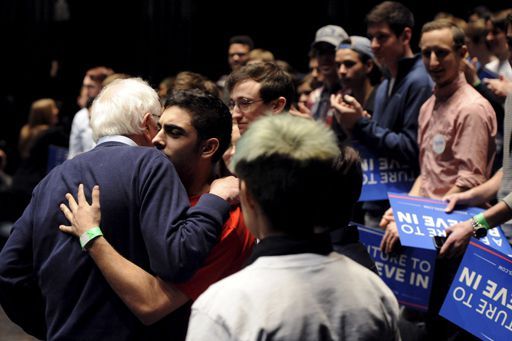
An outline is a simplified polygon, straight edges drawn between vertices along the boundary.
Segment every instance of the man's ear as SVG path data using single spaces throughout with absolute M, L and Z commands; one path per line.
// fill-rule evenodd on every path
M 240 199 L 244 206 L 250 206 L 245 208 L 250 208 L 253 210 L 255 209 L 256 203 L 244 180 L 240 180 Z
M 208 139 L 202 143 L 200 151 L 201 155 L 201 157 L 206 158 L 212 158 L 219 148 L 220 143 L 219 139 L 215 138 L 210 138 Z
M 284 109 L 287 102 L 287 100 L 282 96 L 281 96 L 276 100 L 272 101 L 272 113 L 277 114 L 277 113 L 281 113 Z
M 466 58 L 467 52 L 467 47 L 466 45 L 462 45 L 459 49 L 459 55 L 462 59 Z
M 409 44 L 411 44 L 410 43 L 412 36 L 412 32 L 411 28 L 407 27 L 405 27 L 403 31 L 400 36 L 401 36 L 402 41 L 404 45 Z
M 366 73 L 367 75 L 370 74 L 375 66 L 375 64 L 373 60 L 372 59 L 368 59 L 365 64 L 366 69 Z
M 152 141 L 158 132 L 156 124 L 151 113 L 146 113 L 143 118 L 142 120 L 142 124 L 141 125 L 143 129 L 142 135 L 143 135 L 145 141 L 146 141 L 151 145 L 152 145 Z

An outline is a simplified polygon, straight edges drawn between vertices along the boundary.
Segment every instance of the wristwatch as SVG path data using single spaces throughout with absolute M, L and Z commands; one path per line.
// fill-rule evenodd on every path
M 478 239 L 485 237 L 487 235 L 487 231 L 486 227 L 472 217 L 471 219 L 472 223 L 473 231 L 473 236 Z

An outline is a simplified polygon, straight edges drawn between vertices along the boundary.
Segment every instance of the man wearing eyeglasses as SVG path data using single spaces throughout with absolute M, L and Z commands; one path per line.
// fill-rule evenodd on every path
M 461 192 L 482 184 L 490 177 L 496 149 L 495 139 L 497 131 L 496 115 L 490 103 L 467 82 L 461 70 L 466 51 L 464 32 L 453 23 L 445 20 L 439 20 L 427 23 L 423 26 L 420 44 L 423 63 L 435 83 L 434 93 L 421 107 L 419 117 L 418 141 L 420 152 L 420 173 L 409 194 L 413 195 L 439 199 L 448 194 Z M 449 327 L 441 327 L 442 321 L 437 319 L 437 315 L 445 296 L 450 283 L 457 269 L 458 261 L 437 260 L 426 325 L 427 339 L 443 339 L 453 332 Z M 390 216 L 381 245 L 385 253 L 391 252 L 398 239 L 398 231 L 394 221 Z
M 483 221 L 486 228 L 492 228 L 501 224 L 504 232 L 508 239 L 512 241 L 512 227 L 510 219 L 512 219 L 512 166 L 511 143 L 512 121 L 512 88 L 508 93 L 505 105 L 504 139 L 503 158 L 503 167 L 489 180 L 485 183 L 477 187 L 465 192 L 451 195 L 445 198 L 449 203 L 447 207 L 447 211 L 452 211 L 456 205 L 469 205 L 474 206 L 481 205 L 497 196 L 500 201 L 483 213 Z M 448 238 L 440 251 L 440 255 L 445 256 L 451 256 L 461 254 L 464 250 L 473 234 L 473 229 L 472 219 L 464 222 L 457 224 L 447 229 Z M 509 61 L 512 65 L 512 13 L 507 18 L 506 30 L 507 34 L 509 53 Z
M 285 71 L 275 64 L 271 63 L 258 63 L 245 66 L 231 73 L 227 79 L 226 86 L 230 95 L 229 105 L 233 118 L 237 122 L 241 135 L 247 129 L 249 124 L 258 118 L 266 114 L 277 114 L 289 109 L 294 98 L 295 92 L 292 79 Z

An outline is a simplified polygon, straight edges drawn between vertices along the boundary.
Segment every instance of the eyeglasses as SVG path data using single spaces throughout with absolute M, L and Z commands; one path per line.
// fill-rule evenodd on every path
M 255 100 L 253 100 L 246 98 L 243 97 L 238 99 L 229 101 L 228 106 L 230 110 L 234 110 L 234 109 L 237 105 L 239 109 L 241 111 L 246 111 L 252 104 L 263 101 L 263 99 Z
M 434 53 L 438 59 L 443 59 L 449 55 L 452 51 L 451 50 L 441 49 L 423 49 L 421 52 L 423 57 L 429 59 L 430 59 L 432 53 Z

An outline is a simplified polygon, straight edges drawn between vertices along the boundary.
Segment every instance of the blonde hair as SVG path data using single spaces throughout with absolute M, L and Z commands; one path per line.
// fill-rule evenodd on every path
M 271 116 L 266 116 L 252 123 L 249 128 L 238 142 L 236 146 L 236 152 L 233 158 L 232 165 L 232 169 L 236 169 L 236 165 L 241 161 L 245 161 L 249 162 L 261 157 L 266 157 L 277 154 L 298 161 L 319 160 L 326 161 L 330 159 L 334 159 L 339 155 L 339 151 L 334 133 L 327 127 L 315 121 L 290 115 L 287 113 Z

